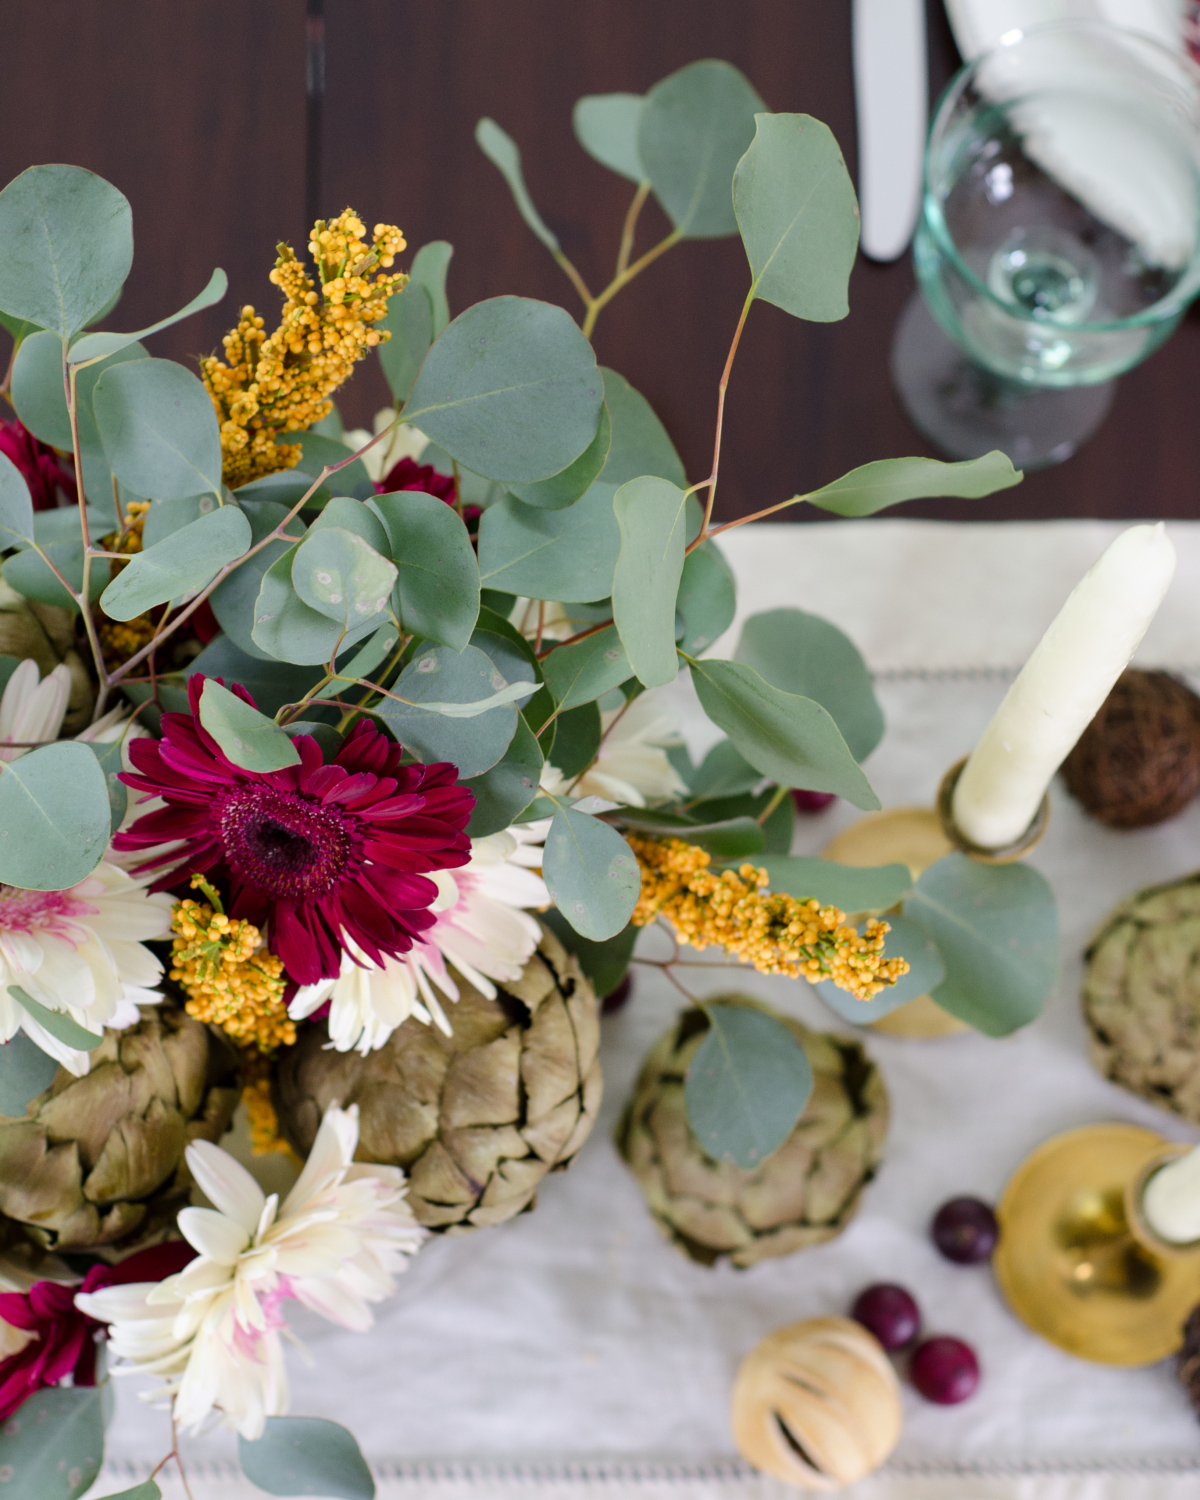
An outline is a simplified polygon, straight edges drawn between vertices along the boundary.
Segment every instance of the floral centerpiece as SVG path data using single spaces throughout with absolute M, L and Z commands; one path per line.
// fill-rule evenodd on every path
M 680 945 L 716 945 L 760 970 L 833 985 L 853 1007 L 892 987 L 911 967 L 876 912 L 900 898 L 895 868 L 860 872 L 789 857 L 795 790 L 879 806 L 860 765 L 884 727 L 862 659 L 839 630 L 796 609 L 751 618 L 733 660 L 707 655 L 735 618 L 734 580 L 715 538 L 747 520 L 715 522 L 724 404 L 742 331 L 758 298 L 818 322 L 842 318 L 859 229 L 853 189 L 833 135 L 809 116 L 771 113 L 735 68 L 702 61 L 649 90 L 580 100 L 575 132 L 587 153 L 635 184 L 611 283 L 592 292 L 528 197 L 516 145 L 489 120 L 477 140 L 509 181 L 519 211 L 580 293 L 582 327 L 561 307 L 503 295 L 449 316 L 446 244 L 428 243 L 407 262 L 402 231 L 346 212 L 314 225 L 304 261 L 283 244 L 269 278 L 284 299 L 278 320 L 243 306 L 220 355 L 191 368 L 151 356 L 143 340 L 225 294 L 223 272 L 178 313 L 136 333 L 101 332 L 133 263 L 130 205 L 114 186 L 74 166 L 33 166 L 0 192 L 0 315 L 15 344 L 3 391 L 15 414 L 0 434 L 0 1040 L 0 1215 L 8 1251 L 0 1403 L 55 1419 L 6 1428 L 0 1446 L 16 1495 L 79 1496 L 95 1479 L 104 1445 L 98 1339 L 116 1369 L 157 1374 L 173 1433 L 219 1419 L 238 1429 L 246 1475 L 273 1493 L 373 1491 L 350 1434 L 323 1419 L 290 1417 L 282 1339 L 291 1301 L 357 1330 L 429 1236 L 498 1222 L 531 1203 L 536 1183 L 585 1139 L 598 1103 L 597 999 L 621 983 L 640 927 L 663 922 Z M 718 389 L 712 472 L 691 483 L 650 404 L 620 375 L 598 366 L 588 337 L 611 297 L 680 241 L 737 233 L 746 247 L 750 283 Z M 758 1110 L 754 1080 L 787 1028 L 764 1013 L 752 1034 L 727 1028 L 717 1005 L 706 1016 L 728 1066 L 690 1094 L 712 1155 L 771 1151 L 791 1130 L 812 1079 L 774 1080 L 771 1110 Z M 888 459 L 767 507 L 764 515 L 804 502 L 850 517 L 925 494 L 985 495 L 1021 477 L 996 453 L 967 464 Z M 396 398 L 370 432 L 344 433 L 332 397 L 373 350 Z M 722 739 L 698 767 L 672 738 L 663 694 L 684 668 Z M 221 1143 L 240 1097 L 256 1149 L 304 1156 L 291 1191 L 269 1194 Z M 653 194 L 674 227 L 635 258 L 640 209 Z M 392 1093 L 366 1088 L 384 1057 Z

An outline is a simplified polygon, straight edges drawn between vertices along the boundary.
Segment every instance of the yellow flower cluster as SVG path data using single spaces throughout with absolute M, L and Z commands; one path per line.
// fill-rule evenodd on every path
M 232 488 L 295 465 L 300 456 L 300 445 L 277 445 L 276 434 L 305 430 L 332 410 L 331 396 L 369 349 L 391 336 L 370 326 L 385 316 L 389 298 L 405 286 L 406 273 L 384 274 L 407 244 L 399 228 L 377 223 L 368 244 L 364 224 L 349 208 L 332 221 L 317 220 L 308 243 L 320 278 L 320 292 L 290 247 L 281 242 L 270 280 L 286 294 L 279 328 L 269 335 L 252 305 L 243 306 L 238 324 L 223 340 L 227 363 L 213 355 L 201 361 L 202 376 L 216 407 L 221 429 L 224 481 Z
M 814 982 L 828 979 L 865 1002 L 909 971 L 906 959 L 882 957 L 888 923 L 870 920 L 863 935 L 850 926 L 838 908 L 766 891 L 768 873 L 749 864 L 717 874 L 709 870 L 710 856 L 704 849 L 677 839 L 654 840 L 630 836 L 628 840 L 638 861 L 642 877 L 641 895 L 632 916 L 634 926 L 645 926 L 657 918 L 665 918 L 681 941 L 700 950 L 716 944 L 762 973 L 801 977 Z
M 148 611 L 128 621 L 113 621 L 97 610 L 97 630 L 106 666 L 114 671 L 153 639 L 157 626 L 152 613 Z M 106 550 L 132 556 L 142 550 L 145 518 L 150 508 L 149 501 L 130 501 L 125 509 L 126 523 L 124 528 L 102 538 L 100 545 Z M 114 575 L 126 564 L 114 562 L 110 564 Z
M 246 921 L 229 919 L 222 911 L 214 890 L 199 877 L 193 877 L 193 887 L 200 886 L 214 905 L 201 904 L 189 898 L 175 904 L 173 916 L 173 965 L 169 975 L 188 996 L 184 1009 L 194 1018 L 220 1027 L 232 1040 L 265 1053 L 296 1041 L 295 1023 L 288 1017 L 284 999 L 286 982 L 281 961 L 262 946 L 258 929 Z
M 242 1070 L 243 1084 L 242 1102 L 246 1109 L 252 1151 L 256 1155 L 279 1153 L 295 1158 L 295 1154 L 280 1132 L 278 1118 L 271 1095 L 270 1062 L 264 1055 L 251 1049 L 244 1049 Z

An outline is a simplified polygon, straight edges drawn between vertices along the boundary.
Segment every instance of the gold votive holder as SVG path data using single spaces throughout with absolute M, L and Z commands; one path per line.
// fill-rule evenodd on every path
M 1021 837 L 1009 845 L 990 849 L 974 843 L 956 825 L 953 814 L 953 799 L 955 790 L 967 760 L 965 756 L 949 768 L 942 779 L 936 798 L 936 809 L 945 837 L 959 851 L 978 862 L 999 865 L 1015 862 L 1031 851 L 1040 842 L 1046 831 L 1050 815 L 1049 793 L 1044 795 L 1033 819 Z
M 1179 1258 L 1194 1257 L 1200 1254 L 1200 1238 L 1187 1242 L 1170 1241 L 1163 1238 L 1152 1228 L 1144 1213 L 1144 1195 L 1151 1178 L 1163 1167 L 1188 1154 L 1194 1148 L 1182 1143 L 1171 1143 L 1148 1158 L 1127 1186 L 1125 1198 L 1125 1211 L 1130 1231 L 1138 1242 L 1153 1255 L 1162 1258 Z

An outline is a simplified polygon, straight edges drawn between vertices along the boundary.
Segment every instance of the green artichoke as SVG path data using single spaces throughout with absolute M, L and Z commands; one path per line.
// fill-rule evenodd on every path
M 687 1069 L 708 1028 L 703 1010 L 686 1011 L 650 1051 L 616 1133 L 617 1147 L 637 1178 L 656 1221 L 669 1240 L 695 1260 L 710 1266 L 724 1255 L 738 1268 L 814 1245 L 838 1235 L 856 1211 L 863 1187 L 871 1180 L 880 1160 L 888 1122 L 888 1101 L 880 1075 L 858 1042 L 838 1035 L 815 1033 L 790 1017 L 769 1010 L 802 1044 L 814 1074 L 813 1093 L 788 1138 L 758 1166 L 748 1171 L 705 1154 L 688 1123 L 684 1090 Z M 745 996 L 719 996 L 720 1003 L 765 1007 Z
M 1091 1033 L 1091 1058 L 1100 1072 L 1115 1083 L 1200 1125 L 1200 874 L 1133 894 L 1112 912 L 1086 951 L 1082 1005 Z
M 518 982 L 508 983 L 492 1001 L 458 977 L 460 1000 L 448 1008 L 452 1037 L 410 1017 L 379 1049 L 365 1056 L 328 1050 L 324 1023 L 305 1028 L 297 1044 L 283 1054 L 275 1077 L 275 1103 L 284 1137 L 302 1157 L 310 1150 L 325 1108 L 334 1103 L 360 1106 L 359 1161 L 399 1165 L 410 1175 L 408 1201 L 417 1219 L 431 1230 L 456 1233 L 501 1222 L 530 1206 L 544 1174 L 567 1164 L 591 1131 L 601 1099 L 598 1008 L 591 985 L 554 935 L 547 929 Z
M 0 1214 L 36 1243 L 60 1251 L 118 1245 L 123 1251 L 165 1229 L 189 1198 L 192 1183 L 183 1158 L 186 1146 L 195 1138 L 217 1142 L 228 1127 L 240 1095 L 237 1055 L 219 1034 L 173 1006 L 143 1007 L 140 1022 L 122 1031 L 106 1031 L 86 1077 L 76 1078 L 60 1067 L 49 1089 L 30 1102 L 25 1119 L 0 1118 Z
M 43 679 L 60 663 L 67 665 L 71 675 L 71 687 L 63 728 L 66 734 L 75 734 L 90 722 L 94 693 L 87 670 L 76 647 L 74 616 L 65 609 L 28 600 L 13 589 L 0 577 L 0 655 L 35 659 Z

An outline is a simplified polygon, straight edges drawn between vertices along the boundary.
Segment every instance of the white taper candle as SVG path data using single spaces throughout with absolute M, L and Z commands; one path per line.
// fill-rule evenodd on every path
M 1189 1244 L 1200 1239 L 1200 1147 L 1155 1171 L 1143 1192 L 1141 1208 L 1147 1225 L 1163 1240 L 1176 1244 Z
M 1175 569 L 1175 551 L 1162 523 L 1132 526 L 1118 536 L 1074 589 L 1013 684 L 964 767 L 953 796 L 953 815 L 958 828 L 972 843 L 990 850 L 1018 841 L 1031 822 L 1050 780 L 1103 702 L 1138 645 L 1165 594 Z

